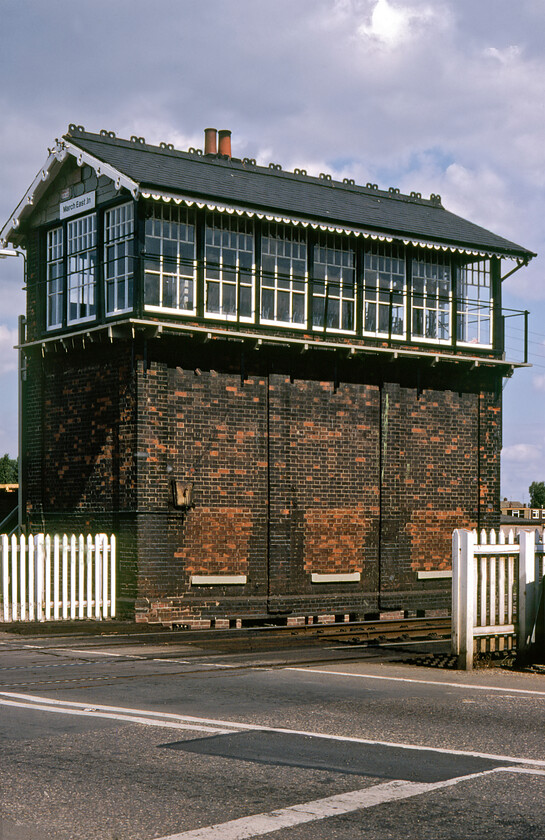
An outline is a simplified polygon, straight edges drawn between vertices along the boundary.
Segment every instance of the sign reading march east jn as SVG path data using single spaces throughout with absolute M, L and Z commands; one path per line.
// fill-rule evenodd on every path
M 93 192 L 85 193 L 60 203 L 60 218 L 63 219 L 80 213 L 95 207 L 96 193 L 94 190 Z

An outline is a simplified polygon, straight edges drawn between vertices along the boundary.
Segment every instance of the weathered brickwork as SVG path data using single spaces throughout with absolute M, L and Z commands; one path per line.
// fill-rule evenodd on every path
M 315 358 L 294 363 L 290 356 L 252 354 L 244 362 L 226 346 L 204 349 L 187 342 L 161 340 L 144 347 L 127 341 L 83 345 L 69 354 L 31 354 L 25 392 L 25 442 L 26 506 L 31 527 L 113 531 L 119 535 L 121 609 L 135 608 L 139 620 L 190 623 L 272 616 L 363 615 L 388 610 L 441 609 L 449 605 L 448 582 L 418 581 L 417 572 L 449 569 L 452 528 L 495 525 L 499 484 L 500 404 L 492 386 L 453 391 L 442 387 L 439 379 L 414 387 L 405 374 L 396 382 L 383 380 L 382 371 L 349 363 L 333 371 Z M 246 583 L 203 586 L 192 583 L 193 575 L 245 575 Z M 192 486 L 193 504 L 188 508 L 175 508 L 171 481 Z M 311 573 L 330 575 L 360 572 L 360 582 L 312 583 Z
M 69 354 L 29 354 L 27 377 L 24 387 L 23 458 L 26 515 L 30 529 L 54 528 L 63 532 L 110 531 L 123 535 L 120 541 L 119 564 L 120 596 L 130 600 L 135 598 L 135 541 L 133 536 L 135 512 L 135 411 L 135 390 L 131 367 L 131 351 L 129 346 L 118 343 L 113 353 L 111 346 L 74 350 Z
M 493 503 L 499 496 L 499 404 L 492 394 L 430 390 L 416 391 L 389 382 L 383 389 L 381 414 L 382 444 L 381 542 L 380 583 L 383 606 L 391 608 L 420 600 L 418 593 L 408 594 L 413 588 L 414 572 L 450 568 L 451 532 L 456 527 L 498 527 L 497 504 Z

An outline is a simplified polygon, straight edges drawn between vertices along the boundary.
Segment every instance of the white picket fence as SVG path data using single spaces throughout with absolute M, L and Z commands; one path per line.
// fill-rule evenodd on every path
M 452 576 L 452 653 L 457 655 L 460 667 L 472 669 L 476 641 L 486 640 L 490 649 L 511 648 L 515 642 L 518 653 L 527 650 L 535 633 L 540 589 L 544 575 L 544 546 L 537 531 L 521 529 L 517 535 L 512 531 L 507 535 L 493 531 L 488 535 L 484 530 L 480 532 L 459 529 L 453 532 Z
M 92 619 L 98 620 L 115 616 L 116 592 L 116 540 L 114 535 L 77 536 L 37 534 L 17 537 L 0 536 L 1 604 L 0 620 L 5 622 Z

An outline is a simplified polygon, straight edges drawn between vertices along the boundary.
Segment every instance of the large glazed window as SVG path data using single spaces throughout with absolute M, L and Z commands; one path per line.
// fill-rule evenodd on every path
M 227 217 L 209 214 L 206 221 L 205 246 L 205 314 L 211 317 L 249 321 L 254 320 L 255 270 L 253 226 L 250 220 L 237 217 Z
M 476 344 L 490 347 L 492 343 L 492 304 L 490 266 L 490 260 L 482 260 L 458 268 L 457 311 L 457 342 L 463 344 Z
M 106 314 L 108 315 L 131 310 L 133 305 L 133 256 L 134 212 L 132 203 L 129 203 L 106 211 L 104 219 L 104 269 Z
M 96 215 L 92 214 L 69 222 L 67 226 L 68 284 L 68 323 L 72 323 L 90 320 L 96 316 L 96 298 L 95 294 L 96 280 Z
M 148 205 L 145 227 L 145 279 L 144 302 L 147 309 L 165 309 L 195 313 L 195 286 L 196 266 L 194 213 L 185 207 L 168 204 Z
M 385 243 L 373 243 L 366 251 L 364 260 L 363 307 L 363 329 L 366 334 L 384 336 L 404 336 L 406 328 L 406 292 L 405 253 L 402 247 Z
M 47 237 L 47 288 L 46 321 L 47 330 L 62 327 L 63 321 L 64 295 L 64 263 L 63 230 L 60 226 L 48 232 Z
M 263 228 L 262 240 L 261 291 L 261 321 L 265 323 L 304 326 L 306 321 L 306 285 L 307 279 L 306 236 L 305 231 L 298 228 L 291 228 L 277 223 L 266 223 Z
M 312 310 L 312 319 L 314 327 L 337 331 L 355 332 L 355 252 L 347 240 L 338 235 L 320 234 L 313 253 Z
M 428 255 L 412 260 L 412 338 L 440 342 L 450 342 L 452 337 L 451 327 L 452 288 L 450 258 L 446 255 Z

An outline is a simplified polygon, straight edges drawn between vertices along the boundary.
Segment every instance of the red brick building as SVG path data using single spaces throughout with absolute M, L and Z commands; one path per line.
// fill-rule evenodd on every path
M 231 157 L 230 133 L 207 130 L 204 152 L 146 145 L 144 138 L 117 139 L 112 132 L 91 133 L 71 125 L 2 231 L 0 238 L 27 251 L 26 379 L 23 384 L 23 473 L 24 519 L 28 530 L 113 530 L 119 538 L 120 608 L 146 621 L 184 622 L 331 615 L 362 616 L 387 610 L 427 610 L 447 607 L 450 599 L 449 582 L 432 574 L 449 569 L 452 528 L 498 526 L 502 380 L 516 364 L 504 356 L 501 299 L 502 259 L 525 265 L 533 253 L 444 210 L 439 196 L 423 197 L 294 172 Z

